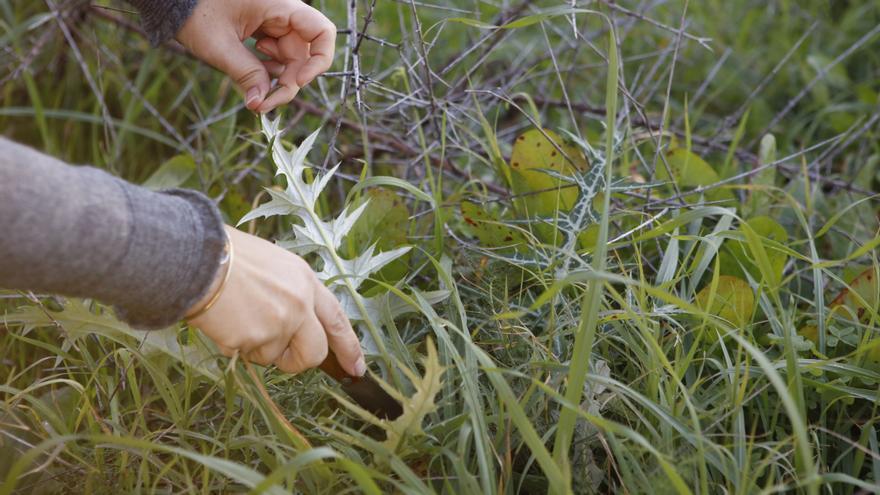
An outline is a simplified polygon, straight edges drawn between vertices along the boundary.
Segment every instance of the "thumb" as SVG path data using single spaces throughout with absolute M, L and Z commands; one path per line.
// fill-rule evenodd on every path
M 334 352 L 340 365 L 352 376 L 362 376 L 366 370 L 366 366 L 359 340 L 350 323 L 341 305 L 331 291 L 319 281 L 316 280 L 317 289 L 315 295 L 315 312 L 325 332 L 329 348 Z
M 216 51 L 218 58 L 214 62 L 215 66 L 229 76 L 238 86 L 244 95 L 247 108 L 256 110 L 266 97 L 270 88 L 270 75 L 261 61 L 237 39 L 234 38 L 225 43 L 223 49 Z

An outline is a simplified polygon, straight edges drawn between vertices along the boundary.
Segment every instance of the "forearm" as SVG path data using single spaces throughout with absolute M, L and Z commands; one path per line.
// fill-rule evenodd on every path
M 192 12 L 198 0 L 125 0 L 140 12 L 142 24 L 147 33 L 152 44 L 157 45 L 175 36 L 178 31 Z
M 210 200 L 197 192 L 180 190 L 155 192 L 130 184 L 92 167 L 73 167 L 28 148 L 0 138 L 0 287 L 94 298 L 115 307 L 119 316 L 134 326 L 145 328 L 160 328 L 179 320 L 204 294 L 214 279 L 225 244 L 225 236 L 219 212 Z

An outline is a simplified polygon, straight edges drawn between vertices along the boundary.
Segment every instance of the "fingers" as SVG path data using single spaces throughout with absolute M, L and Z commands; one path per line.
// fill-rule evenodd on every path
M 277 107 L 288 103 L 292 101 L 298 93 L 301 88 L 295 84 L 287 83 L 281 81 L 282 73 L 279 77 L 278 83 L 273 89 L 270 94 L 256 109 L 257 112 L 264 113 L 271 111 Z
M 328 344 L 327 337 L 319 320 L 315 315 L 311 315 L 304 320 L 280 358 L 274 361 L 278 368 L 289 373 L 298 373 L 319 366 L 328 355 Z
M 263 65 L 271 76 L 277 78 L 284 72 L 285 66 L 273 60 L 268 60 L 266 61 L 262 61 Z
M 322 325 L 328 342 L 329 348 L 333 350 L 341 366 L 352 376 L 362 376 L 366 370 L 366 366 L 359 340 L 350 323 L 342 307 L 332 292 L 318 281 L 315 297 L 315 312 Z
M 267 366 L 274 363 L 281 358 L 283 354 L 289 346 L 289 342 L 286 342 L 280 339 L 273 339 L 273 340 L 247 353 L 245 357 L 250 361 L 260 365 Z
M 297 85 L 303 86 L 309 83 L 319 75 L 325 72 L 331 67 L 335 45 L 335 39 L 336 35 L 335 28 L 332 32 L 324 31 L 317 37 L 310 41 L 310 48 L 308 62 L 298 71 L 297 78 Z
M 301 88 L 331 67 L 335 48 L 336 28 L 323 14 L 311 7 L 304 6 L 288 16 L 286 25 L 273 23 L 264 24 L 260 32 L 262 36 L 255 45 L 256 49 L 284 67 L 280 73 L 278 65 L 272 64 L 266 67 L 274 77 L 278 77 L 278 86 L 266 100 L 256 108 L 261 112 L 266 112 L 291 101 Z
M 245 95 L 246 107 L 252 110 L 256 110 L 264 100 L 270 88 L 270 80 L 269 73 L 261 61 L 242 44 L 238 39 L 232 37 L 219 45 L 216 50 L 212 50 L 212 56 L 205 59 L 210 63 L 231 77 L 236 83 Z
M 336 28 L 334 24 L 316 9 L 309 7 L 301 12 L 290 17 L 290 24 L 293 30 L 308 46 L 307 61 L 297 74 L 296 83 L 301 87 L 307 84 L 331 67 L 333 56 L 335 50 Z
M 255 44 L 255 48 L 262 53 L 270 57 L 276 61 L 281 61 L 282 57 L 278 45 L 278 39 L 271 37 L 265 37 L 258 40 Z

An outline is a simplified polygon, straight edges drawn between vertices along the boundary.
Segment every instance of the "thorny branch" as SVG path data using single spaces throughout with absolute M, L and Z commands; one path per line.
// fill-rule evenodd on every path
M 428 33 L 422 18 L 432 10 L 458 15 L 468 11 L 440 9 L 412 0 L 401 0 L 397 3 L 408 12 L 399 18 L 399 39 L 388 39 L 369 32 L 375 24 L 376 0 L 346 0 L 346 26 L 337 33 L 346 37 L 342 69 L 324 74 L 322 85 L 336 85 L 338 98 L 328 99 L 323 89 L 306 88 L 292 107 L 291 124 L 309 114 L 334 125 L 325 167 L 340 159 L 402 167 L 405 176 L 422 177 L 422 161 L 460 179 L 485 183 L 485 187 L 499 198 L 509 198 L 509 192 L 496 182 L 479 151 L 481 136 L 472 101 L 475 96 L 486 117 L 495 127 L 496 137 L 504 148 L 521 131 L 533 124 L 504 100 L 520 100 L 528 93 L 544 118 L 561 111 L 567 113 L 576 133 L 604 117 L 604 108 L 589 99 L 601 83 L 594 77 L 583 78 L 585 67 L 603 68 L 603 55 L 590 41 L 602 35 L 602 29 L 589 31 L 575 23 L 569 31 L 549 21 L 536 28 L 545 30 L 543 45 L 520 42 L 514 29 L 463 30 L 472 40 L 451 56 L 445 51 L 439 61 L 433 49 L 440 31 L 451 28 L 432 24 Z M 670 69 L 680 55 L 677 48 L 682 39 L 708 48 L 709 39 L 685 30 L 684 18 L 676 28 L 650 17 L 650 4 L 628 9 L 618 3 L 604 0 L 601 5 L 620 16 L 611 18 L 622 27 L 618 33 L 624 37 L 641 22 L 671 34 L 668 48 L 624 58 L 624 67 L 639 67 L 619 88 L 626 102 L 618 120 L 659 140 L 665 135 L 686 136 L 685 131 L 667 122 L 658 111 L 670 98 L 670 85 L 675 75 Z M 813 24 L 728 118 L 718 121 L 707 136 L 692 132 L 689 138 L 697 150 L 724 154 L 730 146 L 725 131 L 744 114 L 748 107 L 817 27 Z M 831 187 L 859 194 L 870 193 L 815 167 L 819 163 L 830 164 L 832 159 L 876 127 L 876 118 L 859 121 L 844 138 L 828 142 L 808 168 L 810 178 Z M 139 25 L 122 12 L 72 1 L 55 8 L 56 17 L 70 28 L 65 37 L 71 43 L 78 26 L 63 22 L 69 9 L 86 7 L 93 18 L 112 23 L 123 30 L 144 35 Z M 774 118 L 767 130 L 778 124 L 828 71 L 878 35 L 876 27 L 843 52 L 799 92 Z M 194 140 L 210 126 L 242 108 L 219 100 L 213 111 L 191 126 L 192 135 L 171 134 L 184 149 L 192 150 Z M 18 67 L 3 78 L 3 82 L 14 79 L 35 62 L 40 47 L 48 43 L 50 31 L 43 31 L 16 61 Z M 489 21 L 498 26 L 537 11 L 534 5 L 524 0 L 506 6 Z M 748 146 L 732 151 L 744 170 L 734 177 L 746 180 L 757 171 L 758 159 Z M 703 96 L 727 57 L 722 54 L 696 93 Z M 790 160 L 772 164 L 789 176 L 802 173 L 800 165 Z M 649 171 L 664 161 L 662 152 L 655 157 L 637 156 L 640 166 Z M 152 105 L 148 109 L 167 131 L 171 126 Z M 586 64 L 585 46 L 600 58 L 596 64 Z M 187 52 L 173 41 L 163 48 L 178 55 Z M 126 80 L 125 87 L 143 100 L 134 83 Z M 401 71 L 412 85 L 408 90 L 400 85 Z M 684 194 L 656 201 L 667 205 Z M 254 169 L 252 165 L 239 174 L 237 181 Z M 655 206 L 655 201 L 647 200 L 646 208 Z M 555 73 L 556 78 L 535 76 Z M 374 64 L 379 59 L 393 63 Z

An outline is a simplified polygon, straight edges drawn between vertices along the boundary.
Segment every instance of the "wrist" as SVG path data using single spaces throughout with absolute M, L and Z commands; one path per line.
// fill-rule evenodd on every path
M 231 272 L 234 252 L 228 226 L 224 226 L 226 237 L 226 242 L 223 255 L 222 255 L 213 279 L 210 284 L 203 297 L 198 300 L 185 314 L 185 319 L 189 321 L 196 319 L 208 311 L 216 302 L 219 298 L 223 290 Z

